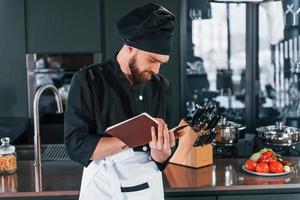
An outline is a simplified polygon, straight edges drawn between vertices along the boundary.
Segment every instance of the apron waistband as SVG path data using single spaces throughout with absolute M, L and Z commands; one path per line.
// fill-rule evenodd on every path
M 109 160 L 117 163 L 122 161 L 127 160 L 127 159 L 132 157 L 135 156 L 135 153 L 133 149 L 131 148 L 129 148 L 111 156 L 108 156 L 102 159 L 97 160 L 100 161 L 100 162 L 105 160 Z

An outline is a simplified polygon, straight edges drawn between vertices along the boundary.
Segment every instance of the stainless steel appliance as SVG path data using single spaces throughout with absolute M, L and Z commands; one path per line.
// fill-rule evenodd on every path
M 278 146 L 293 146 L 297 144 L 299 142 L 300 138 L 300 129 L 292 127 L 285 126 L 284 127 L 283 122 L 276 122 L 276 125 L 270 126 L 261 127 L 257 129 L 259 138 L 261 139 L 263 143 L 267 145 Z
M 101 53 L 57 53 L 53 54 L 45 53 L 26 54 L 28 92 L 28 107 L 30 123 L 29 132 L 27 139 L 29 143 L 33 143 L 33 132 L 34 116 L 33 107 L 34 97 L 38 90 L 50 84 L 56 87 L 61 98 L 64 108 L 67 99 L 71 81 L 74 74 L 82 68 L 89 65 L 101 62 Z M 41 94 L 39 102 L 40 125 L 41 141 L 44 144 L 59 144 L 63 143 L 64 128 L 63 123 L 63 113 L 56 113 L 57 108 L 55 96 L 50 90 L 46 90 Z
M 68 92 L 70 87 L 71 80 L 74 73 L 84 67 L 92 64 L 101 62 L 101 53 L 53 53 L 49 54 L 45 53 L 33 53 L 26 55 L 27 72 L 28 92 L 28 98 L 29 118 L 32 119 L 33 117 L 33 104 L 34 96 L 37 90 L 41 87 L 48 84 L 54 85 L 59 91 L 59 93 L 63 101 L 64 106 L 67 99 Z M 50 113 L 54 111 L 56 107 L 55 102 L 54 94 L 45 92 L 41 97 L 40 102 L 40 113 Z
M 232 146 L 236 144 L 238 140 L 240 135 L 240 131 L 241 131 L 247 128 L 245 127 L 240 124 L 230 121 L 226 121 L 228 120 L 224 117 L 218 124 L 216 127 L 216 130 L 217 134 L 213 143 L 216 147 L 217 145 L 222 146 Z
M 216 136 L 212 144 L 214 148 L 213 147 L 215 157 L 222 157 L 220 158 L 227 157 L 233 157 L 238 156 L 238 143 L 239 139 L 241 136 L 240 132 L 245 129 L 246 129 L 246 127 L 232 121 L 227 120 L 224 116 L 215 128 L 216 134 Z

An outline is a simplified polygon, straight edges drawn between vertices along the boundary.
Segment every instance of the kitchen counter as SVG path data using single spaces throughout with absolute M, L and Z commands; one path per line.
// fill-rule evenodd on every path
M 250 194 L 299 193 L 300 196 L 300 178 L 298 173 L 300 164 L 300 158 L 290 156 L 290 160 L 297 165 L 297 169 L 295 173 L 277 177 L 261 177 L 248 174 L 242 171 L 241 166 L 246 159 L 215 159 L 213 165 L 197 169 L 190 168 L 173 164 L 169 164 L 163 174 L 166 199 L 176 199 L 176 197 L 201 196 L 238 195 Z M 33 161 L 18 161 L 18 170 L 16 174 L 4 175 L 0 176 L 0 198 L 5 197 L 25 197 L 42 196 L 71 197 L 78 198 L 79 191 L 82 172 L 82 168 L 79 164 L 72 162 L 43 162 L 42 171 L 42 191 L 36 193 L 35 186 L 35 176 L 34 172 Z
M 292 162 L 297 165 L 296 170 L 287 175 L 271 177 L 265 177 L 253 175 L 243 171 L 242 166 L 247 159 L 214 159 L 214 163 L 213 165 L 197 169 L 190 168 L 173 164 L 168 165 L 164 172 L 165 190 L 166 196 L 208 196 L 212 195 L 216 196 L 223 195 L 234 195 L 253 194 L 296 193 L 300 193 L 300 175 L 299 177 L 300 158 L 296 157 L 286 157 Z
M 0 175 L 0 197 L 18 197 L 41 196 L 78 196 L 82 173 L 82 166 L 74 162 L 68 161 L 60 161 L 42 162 L 42 191 L 37 192 L 35 188 L 35 169 L 33 165 L 34 161 L 18 161 L 17 164 L 18 169 L 16 173 L 4 175 Z

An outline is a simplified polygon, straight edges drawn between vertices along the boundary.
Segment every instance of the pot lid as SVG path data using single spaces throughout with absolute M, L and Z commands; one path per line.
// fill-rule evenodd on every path
M 260 127 L 256 129 L 259 132 L 261 132 L 273 134 L 289 134 L 300 133 L 300 130 L 298 128 L 285 126 L 283 123 L 283 122 L 280 121 L 275 123 L 277 124 L 275 125 Z
M 239 128 L 243 125 L 230 121 L 228 121 L 226 117 L 222 117 L 220 121 L 217 126 L 217 127 L 222 128 Z

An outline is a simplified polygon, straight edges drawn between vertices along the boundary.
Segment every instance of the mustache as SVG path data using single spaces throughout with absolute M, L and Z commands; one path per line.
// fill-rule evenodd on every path
M 145 74 L 154 75 L 156 73 L 154 71 L 150 70 L 146 70 L 141 73 Z

